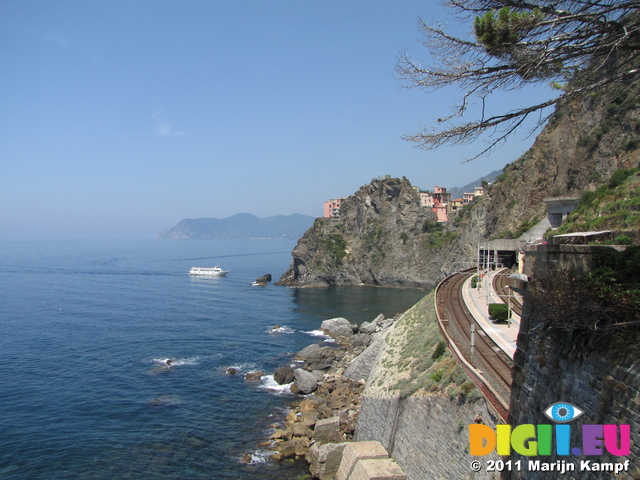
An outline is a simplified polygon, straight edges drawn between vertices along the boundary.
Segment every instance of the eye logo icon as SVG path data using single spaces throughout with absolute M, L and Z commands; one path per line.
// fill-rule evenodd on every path
M 581 416 L 584 412 L 576 406 L 566 402 L 556 402 L 548 407 L 544 412 L 547 417 L 553 421 L 559 423 L 566 423 L 574 420 Z

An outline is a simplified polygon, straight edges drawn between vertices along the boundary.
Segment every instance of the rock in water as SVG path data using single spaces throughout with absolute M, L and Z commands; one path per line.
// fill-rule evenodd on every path
M 294 381 L 294 374 L 292 370 L 289 366 L 282 366 L 277 368 L 274 374 L 274 379 L 279 385 L 288 384 Z
M 268 273 L 256 279 L 255 283 L 264 283 L 271 282 L 272 280 L 272 275 Z
M 245 380 L 250 381 L 260 381 L 262 377 L 263 372 L 262 371 L 258 371 L 256 372 L 249 372 L 244 376 Z

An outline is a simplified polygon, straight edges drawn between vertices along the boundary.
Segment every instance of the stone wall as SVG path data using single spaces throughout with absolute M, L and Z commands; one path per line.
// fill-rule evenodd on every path
M 640 458 L 638 451 L 640 440 L 640 359 L 625 353 L 626 349 L 623 344 L 617 350 L 595 351 L 582 356 L 571 354 L 571 337 L 567 333 L 550 335 L 541 333 L 541 326 L 531 302 L 525 300 L 513 375 L 509 424 L 515 426 L 525 424 L 552 424 L 543 412 L 552 404 L 560 401 L 571 403 L 585 412 L 581 417 L 570 423 L 572 430 L 571 447 L 582 447 L 581 424 L 629 424 L 631 428 L 631 455 L 627 457 L 616 457 L 607 453 L 601 456 L 559 456 L 555 454 L 545 457 L 539 456 L 535 458 L 546 463 L 564 461 L 575 465 L 576 472 L 568 472 L 561 477 L 572 480 L 610 479 L 615 476 L 610 472 L 580 471 L 580 460 L 591 460 L 595 462 L 616 463 L 630 460 L 630 466 L 627 471 L 618 473 L 614 478 L 627 479 L 640 479 Z M 505 473 L 503 479 L 551 480 L 558 478 L 558 472 L 526 471 Z M 512 461 L 527 462 L 529 458 L 512 453 Z
M 540 245 L 530 245 L 525 248 L 525 253 L 526 257 L 524 271 L 525 275 L 532 276 L 550 268 L 558 270 L 569 270 L 577 272 L 586 272 L 590 270 L 595 256 L 601 254 L 607 250 L 619 250 L 621 247 L 598 245 L 552 245 L 542 244 Z
M 475 422 L 479 414 L 482 422 L 493 427 L 498 418 L 448 352 L 436 360 L 430 361 L 437 345 L 442 339 L 437 328 L 433 293 L 408 311 L 385 332 L 382 346 L 367 382 L 356 427 L 355 436 L 356 441 L 378 440 L 405 471 L 408 480 L 440 479 L 457 480 L 470 477 L 470 462 L 476 458 L 469 455 L 468 425 Z M 480 472 L 474 475 L 476 479 L 496 479 L 497 475 Z M 463 385 L 471 389 L 466 396 L 461 393 Z M 497 454 L 485 458 L 498 460 Z
M 469 455 L 469 442 L 468 427 L 480 414 L 485 424 L 494 427 L 498 418 L 489 411 L 484 401 L 459 405 L 444 396 L 424 396 L 417 394 L 405 399 L 398 397 L 374 398 L 365 394 L 356 429 L 356 440 L 378 440 L 404 470 L 408 480 L 440 479 L 455 480 L 470 478 L 470 462 L 476 458 Z M 497 474 L 484 471 L 475 474 L 475 479 L 498 479 Z M 482 458 L 494 460 L 500 459 L 496 454 Z

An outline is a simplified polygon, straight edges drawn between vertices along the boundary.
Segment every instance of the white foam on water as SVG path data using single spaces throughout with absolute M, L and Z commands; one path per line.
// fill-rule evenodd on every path
M 266 450 L 257 450 L 250 453 L 251 458 L 250 465 L 264 464 L 270 461 L 271 457 L 275 452 Z
M 199 362 L 199 357 L 179 358 L 174 358 L 168 357 L 166 358 L 153 358 L 151 362 L 161 364 L 167 366 L 167 361 L 170 360 L 171 362 L 170 366 L 191 365 L 197 365 Z
M 320 330 L 314 330 L 310 331 L 303 331 L 303 333 L 313 336 L 317 337 L 321 337 L 323 338 L 325 342 L 331 343 L 335 342 L 335 339 L 327 335 L 323 332 Z
M 264 375 L 261 380 L 260 384 L 257 388 L 263 389 L 268 391 L 276 395 L 293 395 L 290 388 L 292 383 L 280 385 L 276 382 L 273 375 Z
M 255 363 L 245 363 L 241 364 L 234 364 L 223 367 L 225 371 L 226 371 L 231 368 L 235 369 L 236 370 L 236 374 L 240 374 L 246 372 L 256 371 L 257 368 Z
M 292 328 L 284 326 L 277 326 L 273 327 L 270 327 L 267 331 L 267 333 L 274 334 L 291 334 L 296 332 L 292 329 Z

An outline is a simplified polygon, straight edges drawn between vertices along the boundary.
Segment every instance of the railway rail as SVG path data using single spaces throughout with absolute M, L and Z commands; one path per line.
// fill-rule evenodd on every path
M 471 366 L 474 378 L 478 379 L 485 385 L 479 385 L 485 396 L 493 405 L 501 416 L 506 417 L 509 403 L 513 362 L 479 326 L 464 302 L 462 294 L 462 286 L 467 279 L 476 272 L 474 268 L 450 276 L 441 282 L 436 291 L 436 304 L 440 327 L 446 331 L 445 338 L 454 344 L 455 348 L 464 359 L 467 366 Z M 471 348 L 471 325 L 476 325 L 475 348 Z
M 494 290 L 500 297 L 503 302 L 506 297 L 509 297 L 509 301 L 512 311 L 521 317 L 522 313 L 522 304 L 518 296 L 514 295 L 507 284 L 508 275 L 506 274 L 499 273 L 493 277 L 493 286 Z

